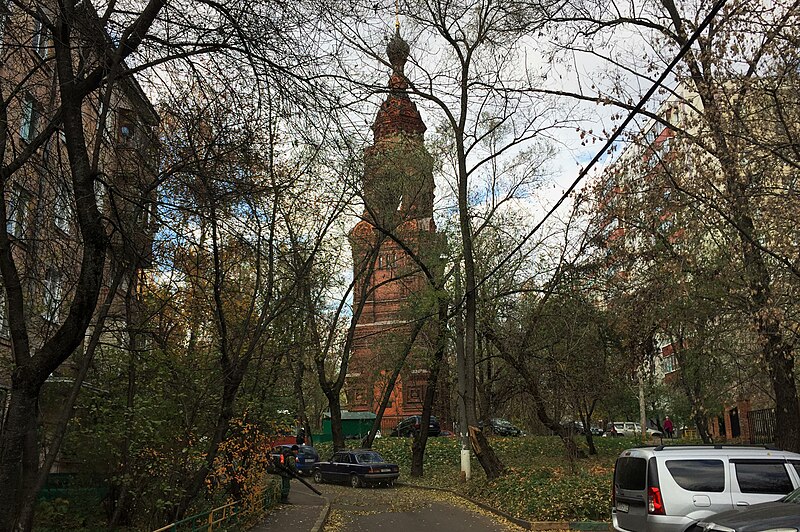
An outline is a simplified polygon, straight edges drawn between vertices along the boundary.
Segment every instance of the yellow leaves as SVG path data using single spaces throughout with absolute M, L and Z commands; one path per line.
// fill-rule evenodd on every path
M 266 478 L 266 467 L 269 460 L 269 451 L 271 447 L 271 434 L 264 432 L 256 424 L 246 421 L 245 417 L 233 419 L 230 423 L 230 436 L 220 444 L 219 451 L 206 481 L 206 487 L 210 492 L 227 489 L 229 485 L 234 484 L 245 498 L 260 498 Z

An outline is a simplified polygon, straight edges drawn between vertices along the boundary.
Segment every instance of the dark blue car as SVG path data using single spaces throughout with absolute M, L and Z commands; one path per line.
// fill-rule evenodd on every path
M 319 460 L 319 456 L 315 448 L 309 445 L 298 445 L 299 451 L 296 463 L 296 467 L 300 475 L 310 476 L 313 472 L 315 465 Z M 270 453 L 272 456 L 289 454 L 291 451 L 292 445 L 286 444 L 275 446 Z
M 385 461 L 380 454 L 372 450 L 337 451 L 329 461 L 318 462 L 314 469 L 314 480 L 318 483 L 328 482 L 349 483 L 356 488 L 368 485 L 384 484 L 390 487 L 399 476 L 399 466 Z

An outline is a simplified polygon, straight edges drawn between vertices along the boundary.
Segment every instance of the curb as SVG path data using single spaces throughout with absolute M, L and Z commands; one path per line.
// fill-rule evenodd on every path
M 397 483 L 397 484 L 420 489 L 445 492 L 458 496 L 483 509 L 501 517 L 525 529 L 534 531 L 557 530 L 584 531 L 613 531 L 611 524 L 607 522 L 587 521 L 528 521 L 511 515 L 495 508 L 487 504 L 473 499 L 452 489 L 404 483 Z
M 321 511 L 310 532 L 320 532 L 326 521 L 328 517 L 330 510 L 330 502 L 327 497 L 321 496 L 325 503 Z

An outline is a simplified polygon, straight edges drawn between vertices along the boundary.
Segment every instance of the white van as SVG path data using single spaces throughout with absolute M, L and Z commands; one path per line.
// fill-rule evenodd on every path
M 800 486 L 800 454 L 776 450 L 766 447 L 724 446 L 693 446 L 671 445 L 628 449 L 622 452 L 616 461 L 612 495 L 612 520 L 614 529 L 619 532 L 684 532 L 705 518 L 720 512 L 743 508 L 752 504 L 777 500 Z

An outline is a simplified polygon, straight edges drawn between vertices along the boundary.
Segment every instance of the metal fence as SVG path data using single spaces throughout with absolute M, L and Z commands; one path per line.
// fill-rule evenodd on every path
M 750 435 L 750 444 L 762 444 L 773 443 L 774 439 L 776 424 L 776 417 L 774 408 L 750 411 L 747 415 Z
M 271 507 L 275 505 L 280 495 L 280 483 L 269 483 L 266 487 L 262 496 L 256 504 L 247 504 L 242 501 L 236 501 L 186 518 L 158 529 L 152 532 L 207 532 L 246 529 L 253 525 L 255 521 L 266 513 Z

